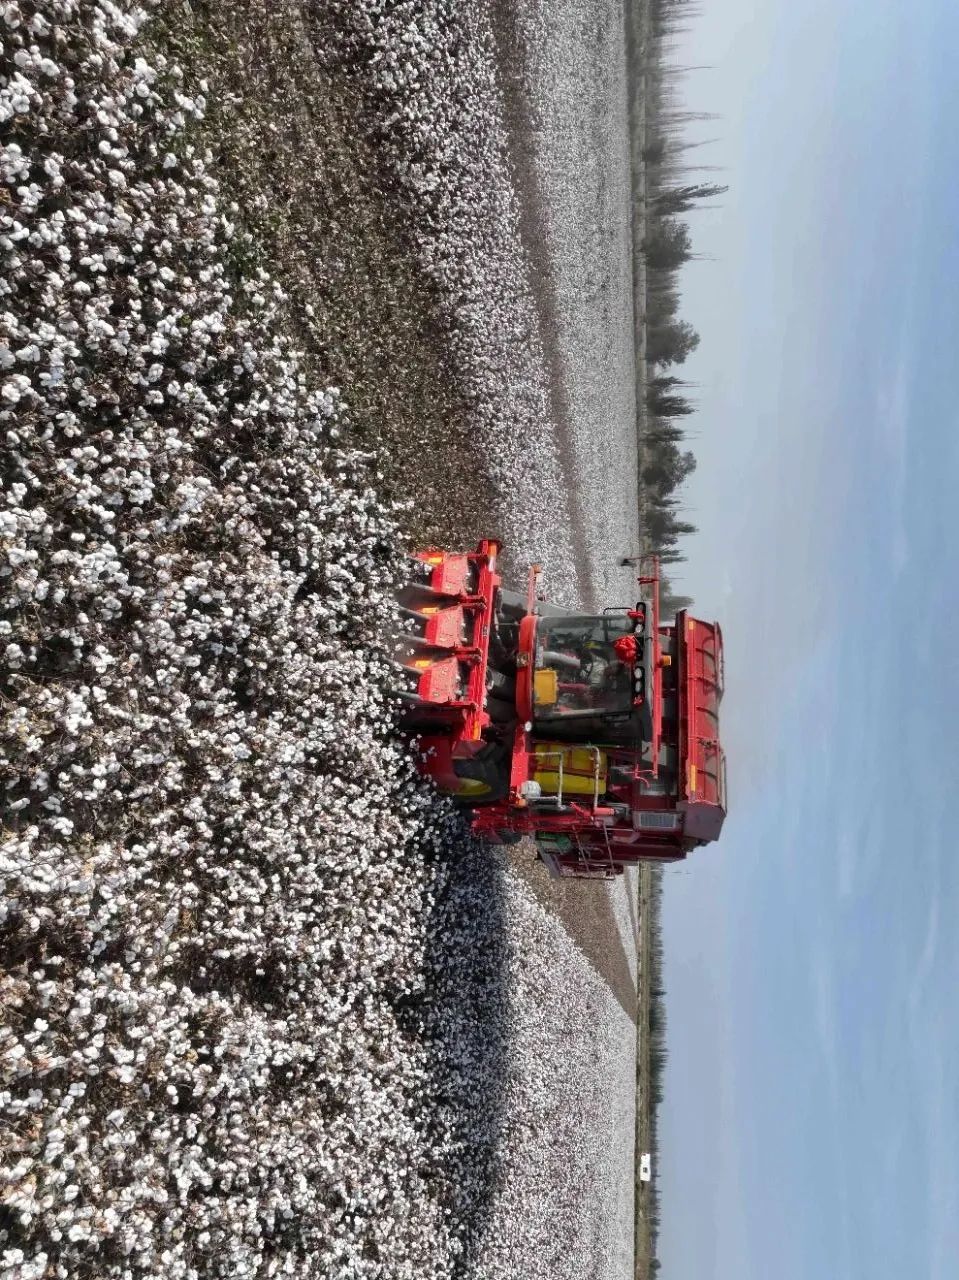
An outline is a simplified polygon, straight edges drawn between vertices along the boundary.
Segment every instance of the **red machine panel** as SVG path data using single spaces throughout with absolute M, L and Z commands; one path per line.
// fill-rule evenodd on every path
M 719 740 L 719 708 L 722 697 L 724 680 L 722 635 L 718 624 L 705 623 L 682 612 L 677 618 L 677 636 L 681 641 L 680 723 L 682 772 L 680 788 L 684 803 L 680 806 L 686 811 L 685 834 L 693 839 L 708 840 L 717 838 L 725 813 L 725 760 Z

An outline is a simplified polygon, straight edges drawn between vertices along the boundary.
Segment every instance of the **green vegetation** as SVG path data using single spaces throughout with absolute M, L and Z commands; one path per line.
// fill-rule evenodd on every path
M 663 873 L 662 866 L 647 863 L 640 866 L 639 883 L 640 947 L 637 1028 L 636 1202 L 635 1217 L 635 1280 L 647 1280 L 660 1269 L 656 1254 L 660 1217 L 658 1182 L 658 1136 L 657 1113 L 663 1094 L 663 1081 L 666 1059 L 666 1015 L 662 973 L 663 950 L 661 924 Z M 639 1181 L 639 1157 L 644 1151 L 652 1154 L 653 1181 L 646 1183 Z
M 704 168 L 691 162 L 691 152 L 702 144 L 687 140 L 688 124 L 707 117 L 683 109 L 680 86 L 685 70 L 676 64 L 676 40 L 699 11 L 698 0 L 635 0 L 627 22 L 627 40 L 632 76 L 631 98 L 634 139 L 634 239 L 637 261 L 634 275 L 638 336 L 641 458 L 640 501 L 645 550 L 657 552 L 666 565 L 685 559 L 678 543 L 696 528 L 683 517 L 679 489 L 697 465 L 693 452 L 686 447 L 686 420 L 696 407 L 687 394 L 689 385 L 674 372 L 699 345 L 699 333 L 680 316 L 679 272 L 694 255 L 691 232 L 682 216 L 726 191 L 725 186 L 695 178 Z M 666 594 L 669 609 L 681 607 L 687 600 Z

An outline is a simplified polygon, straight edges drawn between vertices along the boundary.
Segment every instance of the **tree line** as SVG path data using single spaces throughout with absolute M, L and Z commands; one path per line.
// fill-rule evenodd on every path
M 642 47 L 633 50 L 642 65 L 633 69 L 643 75 L 644 125 L 640 161 L 645 179 L 643 230 L 638 249 L 645 263 L 645 294 L 637 299 L 637 314 L 645 328 L 648 377 L 641 391 L 640 431 L 641 439 L 640 505 L 644 550 L 657 552 L 665 565 L 685 559 L 679 542 L 696 528 L 683 514 L 680 489 L 697 464 L 693 451 L 688 446 L 687 423 L 695 408 L 690 386 L 677 372 L 700 342 L 698 332 L 680 316 L 679 274 L 684 264 L 695 256 L 687 213 L 726 192 L 726 186 L 701 177 L 709 168 L 695 162 L 694 152 L 703 144 L 688 140 L 688 125 L 710 117 L 683 109 L 681 86 L 686 70 L 676 62 L 676 41 L 699 11 L 698 0 L 635 0 L 648 6 Z M 668 591 L 664 594 L 670 612 L 690 602 Z
M 647 1104 L 649 1132 L 649 1149 L 653 1156 L 654 1168 L 658 1168 L 658 1110 L 663 1098 L 664 1074 L 667 1060 L 665 991 L 663 984 L 663 946 L 661 916 L 663 888 L 663 870 L 661 866 L 651 865 L 648 898 L 643 928 L 650 930 L 650 996 L 646 1012 L 646 1025 L 639 1030 L 639 1036 L 647 1038 L 648 1048 L 650 1098 Z M 657 1177 L 647 1186 L 645 1210 L 649 1226 L 649 1271 L 657 1270 L 656 1250 L 660 1223 L 660 1201 Z

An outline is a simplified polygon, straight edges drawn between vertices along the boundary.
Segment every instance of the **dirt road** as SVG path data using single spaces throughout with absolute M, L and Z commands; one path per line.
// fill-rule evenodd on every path
M 601 976 L 627 1015 L 635 1021 L 637 1004 L 637 987 L 621 930 L 611 902 L 609 884 L 599 881 L 553 880 L 529 844 L 518 847 L 511 861 L 540 902 L 559 917 L 571 938 L 584 953 L 597 974 Z M 635 953 L 639 934 L 634 934 L 628 941 Z M 637 928 L 634 910 L 632 924 Z

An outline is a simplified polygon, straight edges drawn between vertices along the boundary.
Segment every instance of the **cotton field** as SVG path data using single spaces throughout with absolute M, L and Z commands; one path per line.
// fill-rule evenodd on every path
M 152 7 L 98 0 L 0 4 L 0 425 L 4 434 L 0 539 L 4 827 L 0 1066 L 0 1274 L 19 1280 L 52 1277 L 618 1277 L 630 1274 L 633 1026 L 569 938 L 500 855 L 470 840 L 457 816 L 421 782 L 392 728 L 387 645 L 394 587 L 404 574 L 404 510 L 382 502 L 377 459 L 351 444 L 350 387 L 315 386 L 285 324 L 290 298 L 249 242 L 240 210 L 218 185 L 201 128 L 209 90 L 148 44 Z M 574 575 L 569 506 L 508 178 L 496 141 L 500 109 L 483 29 L 440 3 L 388 22 L 408 6 L 345 5 L 330 58 L 376 58 L 384 146 L 408 174 L 407 201 L 422 225 L 421 249 L 449 303 L 449 337 L 520 555 L 547 549 L 557 580 Z M 543 429 L 531 439 L 515 430 L 514 406 Z
M 324 12 L 319 29 L 328 43 L 321 56 L 329 65 L 355 78 L 365 106 L 364 124 L 393 169 L 402 203 L 414 213 L 419 257 L 448 302 L 448 343 L 472 411 L 472 427 L 485 440 L 487 469 L 503 500 L 507 543 L 549 563 L 555 592 L 589 593 L 581 532 L 574 519 L 568 484 L 572 459 L 561 457 L 561 440 L 552 406 L 527 261 L 521 245 L 518 201 L 508 174 L 506 133 L 488 7 L 431 0 L 422 4 L 385 4 L 378 0 L 331 0 L 311 7 Z
M 634 584 L 623 576 L 619 561 L 640 547 L 637 495 L 637 436 L 634 428 L 636 409 L 635 339 L 630 225 L 633 196 L 630 167 L 623 10 L 621 0 L 497 0 L 493 25 L 499 72 L 507 94 L 516 184 L 525 190 L 534 215 L 524 238 L 538 277 L 546 328 L 552 336 L 554 379 L 562 390 L 557 400 L 571 473 L 576 476 L 574 512 L 591 565 L 591 585 L 600 604 L 628 598 Z M 596 492 L 604 495 L 603 503 L 589 501 Z

